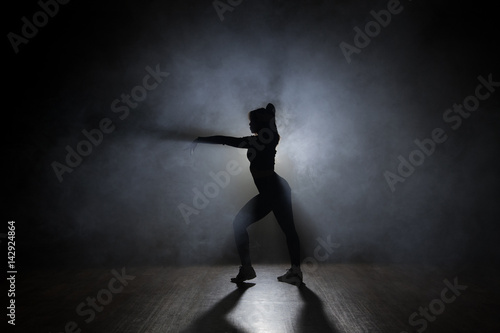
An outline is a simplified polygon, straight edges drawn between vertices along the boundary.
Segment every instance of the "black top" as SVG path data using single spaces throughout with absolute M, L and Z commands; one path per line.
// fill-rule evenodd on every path
M 275 162 L 276 147 L 279 141 L 279 136 L 277 133 L 269 131 L 269 135 L 262 134 L 260 135 L 250 136 L 238 138 L 234 137 L 222 136 L 198 137 L 197 141 L 201 143 L 206 143 L 228 145 L 234 147 L 248 149 L 247 153 L 247 157 L 250 162 L 250 170 L 267 171 L 273 171 Z

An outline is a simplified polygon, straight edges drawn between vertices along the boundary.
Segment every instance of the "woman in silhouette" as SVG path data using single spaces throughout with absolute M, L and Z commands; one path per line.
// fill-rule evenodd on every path
M 249 237 L 246 229 L 252 224 L 260 220 L 272 211 L 274 214 L 281 229 L 285 233 L 291 264 L 291 268 L 283 275 L 278 277 L 279 281 L 300 285 L 302 281 L 302 273 L 300 269 L 300 245 L 294 222 L 291 201 L 291 189 L 287 182 L 274 171 L 276 148 L 280 139 L 275 122 L 275 106 L 270 103 L 265 107 L 249 112 L 250 130 L 253 135 L 241 138 L 222 136 L 198 137 L 194 142 L 193 150 L 197 143 L 221 144 L 239 148 L 247 149 L 247 157 L 250 162 L 250 171 L 259 193 L 254 197 L 238 212 L 233 223 L 236 245 L 241 262 L 239 272 L 236 277 L 231 279 L 232 282 L 238 283 L 255 278 L 256 274 L 251 264 L 249 249 Z

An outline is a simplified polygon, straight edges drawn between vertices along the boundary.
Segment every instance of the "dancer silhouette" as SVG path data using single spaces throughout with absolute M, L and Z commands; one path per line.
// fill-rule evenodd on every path
M 291 264 L 291 268 L 283 275 L 278 277 L 279 281 L 285 282 L 301 286 L 303 277 L 300 267 L 300 244 L 298 235 L 295 228 L 291 200 L 291 190 L 289 184 L 274 171 L 276 148 L 280 139 L 275 120 L 275 106 L 270 103 L 264 108 L 260 108 L 249 112 L 250 130 L 253 135 L 239 138 L 224 136 L 199 137 L 193 141 L 192 151 L 198 143 L 219 144 L 240 148 L 247 149 L 247 157 L 250 162 L 250 171 L 259 193 L 245 204 L 235 217 L 233 224 L 236 247 L 242 264 L 236 277 L 231 279 L 232 282 L 238 283 L 255 278 L 256 274 L 251 262 L 249 248 L 249 239 L 247 228 L 252 224 L 262 219 L 272 211 L 281 229 L 285 233 Z

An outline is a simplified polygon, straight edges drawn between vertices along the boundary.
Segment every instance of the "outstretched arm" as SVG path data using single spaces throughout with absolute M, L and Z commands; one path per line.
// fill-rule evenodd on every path
M 194 141 L 197 143 L 202 143 L 217 144 L 228 145 L 233 147 L 242 148 L 248 148 L 248 144 L 247 146 L 248 141 L 246 137 L 239 138 L 226 136 L 212 136 L 208 137 L 199 137 Z

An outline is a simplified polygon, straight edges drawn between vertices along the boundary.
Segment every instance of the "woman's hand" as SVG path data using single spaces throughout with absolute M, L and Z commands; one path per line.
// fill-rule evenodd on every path
M 189 149 L 191 155 L 193 154 L 196 147 L 199 141 L 198 142 L 198 138 L 196 138 L 196 139 L 192 141 L 188 147 L 185 149 Z

